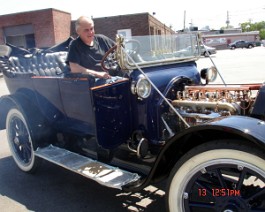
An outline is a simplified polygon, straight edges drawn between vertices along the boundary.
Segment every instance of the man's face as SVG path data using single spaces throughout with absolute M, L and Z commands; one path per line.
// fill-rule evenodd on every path
M 94 23 L 90 21 L 86 20 L 83 20 L 80 24 L 77 30 L 77 33 L 82 40 L 82 41 L 88 45 L 92 45 L 92 42 L 94 38 L 95 33 L 94 28 Z

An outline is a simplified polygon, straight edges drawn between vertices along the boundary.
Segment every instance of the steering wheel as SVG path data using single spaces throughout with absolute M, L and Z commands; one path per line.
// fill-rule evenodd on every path
M 139 54 L 140 48 L 141 46 L 139 41 L 134 39 L 129 39 L 131 40 L 126 40 L 125 42 L 125 46 L 126 52 L 130 55 L 135 55 Z
M 109 72 L 111 70 L 116 70 L 118 67 L 118 63 L 116 59 L 115 52 L 117 48 L 117 45 L 115 45 L 107 51 L 103 57 L 101 61 L 101 66 L 104 71 Z
M 107 51 L 103 57 L 101 61 L 101 66 L 104 71 L 109 72 L 116 72 L 114 71 L 120 68 L 116 59 L 115 52 L 117 48 L 117 45 L 115 45 Z M 136 40 L 132 39 L 125 41 L 125 45 L 128 45 L 126 49 L 126 51 L 132 58 L 136 58 L 137 62 L 139 59 L 138 57 L 137 59 L 137 56 L 140 50 L 140 42 Z

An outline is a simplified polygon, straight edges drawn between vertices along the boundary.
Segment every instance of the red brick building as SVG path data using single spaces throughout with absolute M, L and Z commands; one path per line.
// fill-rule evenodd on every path
M 40 48 L 49 47 L 64 41 L 71 36 L 75 37 L 74 21 L 71 21 L 71 13 L 66 12 L 51 8 L 47 9 L 32 11 L 4 15 L 0 16 L 0 44 L 3 44 L 7 42 L 14 45 L 29 48 L 36 47 Z M 97 33 L 103 34 L 115 40 L 116 34 L 122 34 L 128 38 L 132 36 L 147 35 L 153 35 L 174 34 L 175 32 L 169 27 L 162 23 L 153 16 L 148 13 L 140 13 L 136 14 L 121 15 L 98 18 L 94 18 L 96 34 Z M 251 41 L 255 41 L 259 40 L 259 32 L 237 33 L 238 32 L 231 33 L 225 32 L 221 34 L 214 34 L 202 33 L 205 43 L 210 46 L 214 46 L 219 49 L 227 48 L 227 44 L 238 39 L 245 39 Z
M 70 36 L 71 14 L 69 13 L 54 9 L 43 9 L 45 10 L 40 10 L 25 12 L 18 13 L 5 15 L 0 16 L 0 45 L 7 42 L 15 45 L 29 48 L 36 47 L 48 47 L 58 43 L 65 40 Z
M 115 40 L 117 34 L 121 34 L 129 40 L 132 36 L 155 35 L 170 35 L 176 33 L 171 28 L 162 23 L 153 16 L 148 13 L 139 13 L 137 14 L 121 15 L 108 17 L 98 18 L 94 18 L 95 29 L 96 33 L 104 34 L 114 40 Z M 161 41 L 157 36 L 157 39 L 152 39 L 152 45 L 157 47 Z M 148 41 L 150 45 L 151 40 Z
M 0 16 L 0 44 L 3 44 L 7 42 L 14 45 L 29 48 L 36 47 L 40 48 L 47 47 L 57 44 L 67 39 L 70 35 L 75 37 L 74 21 L 71 21 L 71 15 L 72 14 L 55 9 L 49 8 L 51 9 L 47 9 L 11 14 Z M 103 34 L 113 39 L 115 39 L 117 33 L 122 34 L 128 37 L 132 36 L 141 35 L 158 34 L 156 35 L 165 34 L 174 34 L 175 32 L 169 27 L 162 23 L 153 16 L 148 13 L 139 13 L 141 14 L 122 15 L 109 17 L 97 18 L 94 19 L 96 33 Z
M 151 35 L 155 35 L 174 34 L 175 32 L 169 27 L 162 23 L 153 16 L 148 13 L 137 13 L 139 14 L 134 14 L 114 16 L 108 17 L 98 18 L 92 19 L 94 20 L 96 33 L 100 33 L 105 35 L 113 39 L 114 39 L 117 33 L 122 34 L 129 37 L 132 36 Z

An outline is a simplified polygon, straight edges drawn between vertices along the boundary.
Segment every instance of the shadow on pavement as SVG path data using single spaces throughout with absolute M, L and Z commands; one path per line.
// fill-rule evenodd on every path
M 83 211 L 96 212 L 113 211 L 117 212 L 122 211 L 147 211 L 145 212 L 165 211 L 164 191 L 154 186 L 150 186 L 142 191 L 135 193 L 126 193 L 122 191 L 105 187 L 83 177 L 57 166 L 44 161 L 39 170 L 33 175 L 24 173 L 17 168 L 11 156 L 0 159 L 0 203 L 2 198 L 7 198 L 18 204 L 27 211 L 34 211 L 38 212 L 45 211 L 54 211 L 52 212 L 62 211 L 66 212 L 71 211 Z M 6 208 L 12 208 L 12 206 L 5 207 Z

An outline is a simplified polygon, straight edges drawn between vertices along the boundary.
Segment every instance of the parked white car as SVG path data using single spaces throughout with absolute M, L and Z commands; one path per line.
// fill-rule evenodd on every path
M 197 45 L 192 47 L 190 46 L 189 46 L 176 52 L 175 55 L 180 57 L 189 56 L 193 55 L 194 53 L 199 51 L 200 52 L 199 54 L 206 57 L 210 55 L 215 54 L 217 53 L 216 48 L 207 46 L 205 45 L 200 45 L 198 50 L 198 46 Z

